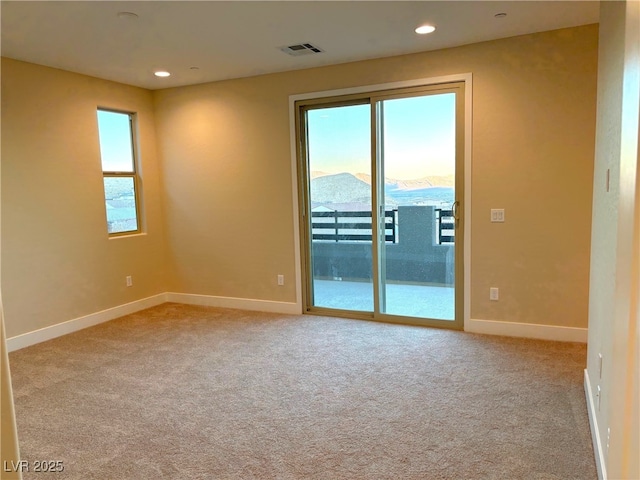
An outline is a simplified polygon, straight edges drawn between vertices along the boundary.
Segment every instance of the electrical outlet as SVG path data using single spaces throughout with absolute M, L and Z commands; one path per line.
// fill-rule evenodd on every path
M 491 287 L 490 290 L 490 297 L 489 297 L 491 301 L 498 301 L 499 299 L 499 289 L 496 287 Z
M 491 209 L 491 222 L 504 222 L 505 220 L 505 213 L 504 209 Z
M 126 285 L 127 287 L 131 287 L 133 285 L 132 276 L 126 276 Z
M 278 275 L 277 276 L 277 283 L 279 286 L 283 286 L 284 284 L 284 275 L 280 274 Z

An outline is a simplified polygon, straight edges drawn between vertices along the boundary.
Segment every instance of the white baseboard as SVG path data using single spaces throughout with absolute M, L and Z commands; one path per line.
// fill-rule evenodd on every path
M 584 386 L 586 398 L 588 414 L 593 445 L 597 471 L 599 480 L 607 480 L 606 466 L 603 447 L 599 432 L 595 405 L 588 372 L 586 368 L 584 371 Z
M 288 314 L 302 314 L 302 308 L 298 303 L 205 295 L 167 292 L 67 321 L 7 339 L 7 348 L 9 352 L 42 342 L 129 314 L 167 302 L 172 302 L 186 304 Z M 587 343 L 587 328 L 577 328 L 470 319 L 465 324 L 465 332 L 531 338 L 560 341 Z
M 166 301 L 171 302 L 193 305 L 207 306 L 227 308 L 287 314 L 302 314 L 301 307 L 297 303 L 250 299 L 244 298 L 227 297 L 204 295 L 180 293 L 166 293 Z
M 533 324 L 473 319 L 465 321 L 464 331 L 472 333 L 476 333 L 538 339 L 568 342 L 587 343 L 588 333 L 588 328 L 580 328 Z
M 17 350 L 64 335 L 89 327 L 102 323 L 148 308 L 159 305 L 166 302 L 166 294 L 162 293 L 154 296 L 142 299 L 81 317 L 46 327 L 30 332 L 6 339 L 7 349 L 9 352 Z

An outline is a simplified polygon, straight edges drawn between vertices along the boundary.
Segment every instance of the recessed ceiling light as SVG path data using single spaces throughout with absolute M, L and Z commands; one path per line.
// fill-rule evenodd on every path
M 498 13 L 493 16 L 496 18 L 503 18 L 507 16 L 507 13 L 501 12 L 502 13 Z
M 426 34 L 431 33 L 437 29 L 434 26 L 430 25 L 423 25 L 415 29 L 415 32 L 419 34 Z
M 138 18 L 138 16 L 137 14 L 133 12 L 122 11 L 117 13 L 118 18 L 126 19 L 130 20 L 134 20 Z
M 160 77 L 169 77 L 171 74 L 169 72 L 165 71 L 155 71 L 154 74 L 155 76 Z

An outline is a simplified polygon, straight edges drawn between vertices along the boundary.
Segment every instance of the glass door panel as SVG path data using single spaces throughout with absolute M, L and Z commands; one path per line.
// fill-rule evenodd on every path
M 400 316 L 455 321 L 455 224 L 454 213 L 456 166 L 456 93 L 442 93 L 381 100 L 377 102 L 378 162 L 380 221 L 380 273 L 379 277 L 380 313 Z M 389 232 L 388 223 L 384 225 L 382 212 L 393 219 L 395 236 L 383 238 L 382 231 Z
M 317 108 L 311 107 L 305 111 L 308 200 L 307 211 L 307 232 L 310 263 L 307 274 L 311 279 L 308 293 L 311 306 L 343 310 L 373 312 L 374 306 L 372 240 L 371 131 L 370 104 L 364 104 Z

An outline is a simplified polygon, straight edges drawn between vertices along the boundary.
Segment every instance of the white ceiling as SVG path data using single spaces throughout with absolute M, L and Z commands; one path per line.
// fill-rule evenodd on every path
M 598 22 L 599 2 L 595 1 L 367 1 L 3 1 L 1 5 L 1 50 L 3 56 L 99 77 L 151 89 L 171 87 L 431 50 L 530 33 Z M 293 58 L 280 51 L 278 47 L 307 42 L 319 46 L 325 53 Z M 425 36 L 416 35 L 413 30 L 424 22 L 437 26 L 436 32 Z M 162 80 L 152 75 L 155 69 L 166 69 L 173 74 Z M 135 12 L 138 19 L 120 18 L 117 12 Z M 494 18 L 495 13 L 506 12 L 506 18 Z

